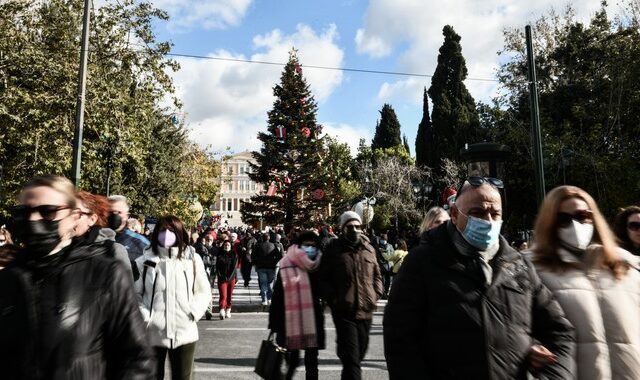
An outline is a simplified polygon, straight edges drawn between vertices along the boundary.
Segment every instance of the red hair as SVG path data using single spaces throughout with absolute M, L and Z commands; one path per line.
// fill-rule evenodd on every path
M 97 216 L 96 226 L 102 227 L 106 227 L 108 224 L 107 220 L 109 212 L 109 204 L 107 199 L 105 196 L 92 194 L 85 191 L 81 191 L 76 193 L 77 199 L 81 201 L 91 212 Z

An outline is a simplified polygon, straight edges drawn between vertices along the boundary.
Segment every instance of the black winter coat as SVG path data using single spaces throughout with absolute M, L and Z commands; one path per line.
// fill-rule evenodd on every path
M 265 241 L 260 243 L 255 246 L 251 254 L 253 262 L 257 270 L 258 269 L 275 269 L 279 260 L 283 257 L 282 252 L 279 251 L 275 244 L 269 241 Z
M 500 380 L 527 379 L 527 354 L 533 344 L 542 344 L 557 356 L 557 364 L 545 368 L 542 379 L 573 379 L 575 341 L 573 328 L 549 290 L 542 284 L 532 265 L 501 238 L 499 251 L 493 259 L 493 281 L 486 287 L 479 259 L 461 255 L 455 248 L 445 224 L 424 234 L 421 243 L 406 256 L 392 287 L 384 317 L 384 346 L 390 379 L 416 379 L 416 374 L 425 379 L 483 379 Z
M 131 276 L 123 264 L 108 256 L 106 245 L 95 243 L 90 245 L 76 242 L 60 252 L 37 260 L 30 260 L 28 252 L 23 251 L 11 265 L 0 272 L 0 378 L 9 379 L 150 379 L 155 377 L 155 360 L 135 298 Z
M 284 303 L 284 290 L 280 274 L 279 273 L 274 284 L 273 294 L 269 311 L 269 321 L 268 328 L 272 330 L 276 335 L 276 342 L 281 346 L 285 347 L 285 339 L 286 335 Z M 311 285 L 312 296 L 314 308 L 317 341 L 318 345 L 318 349 L 324 349 L 326 345 L 323 308 L 320 299 L 320 286 L 318 274 L 317 272 L 308 273 Z
M 232 251 L 226 252 L 221 249 L 219 249 L 216 260 L 216 272 L 219 282 L 231 281 L 236 279 L 236 268 L 238 261 L 238 256 Z

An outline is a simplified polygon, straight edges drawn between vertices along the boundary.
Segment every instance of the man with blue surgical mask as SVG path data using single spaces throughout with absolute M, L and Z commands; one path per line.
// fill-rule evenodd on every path
M 573 355 L 575 344 L 573 328 L 565 317 L 561 308 L 541 282 L 532 265 L 500 236 L 502 221 L 501 181 L 494 178 L 470 177 L 462 185 L 451 211 L 451 220 L 422 234 L 421 243 L 407 255 L 392 287 L 384 318 L 384 333 L 385 355 L 391 380 L 412 378 L 418 372 L 423 378 L 526 379 L 528 372 L 546 379 L 570 379 L 575 365 Z

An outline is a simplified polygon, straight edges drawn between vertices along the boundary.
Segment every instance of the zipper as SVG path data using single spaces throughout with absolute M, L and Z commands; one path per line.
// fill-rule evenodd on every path
M 183 271 L 183 272 L 184 275 L 186 288 L 187 298 L 188 303 L 190 298 L 189 292 L 189 290 L 188 277 L 186 271 Z

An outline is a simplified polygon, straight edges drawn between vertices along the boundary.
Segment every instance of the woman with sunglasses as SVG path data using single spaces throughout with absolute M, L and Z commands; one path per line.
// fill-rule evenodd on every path
M 54 176 L 42 176 L 33 179 L 25 185 L 18 197 L 19 205 L 12 210 L 14 221 L 14 235 L 24 246 L 12 263 L 0 273 L 0 377 L 8 379 L 104 379 L 145 378 L 155 372 L 155 366 L 133 290 L 131 277 L 124 267 L 106 255 L 106 249 L 99 246 L 80 244 L 72 239 L 79 216 L 73 183 L 65 178 Z
M 93 244 L 104 245 L 108 249 L 110 256 L 123 263 L 127 269 L 127 272 L 131 273 L 131 264 L 125 247 L 115 241 L 116 233 L 108 227 L 109 205 L 107 198 L 99 195 L 95 195 L 85 191 L 81 191 L 76 194 L 77 201 L 77 205 L 80 215 L 78 222 L 74 230 L 76 235 L 76 239 L 86 244 Z
M 622 247 L 637 256 L 640 256 L 640 206 L 629 206 L 621 211 L 616 217 L 614 224 L 614 230 L 620 242 Z
M 196 343 L 199 338 L 196 322 L 203 316 L 209 304 L 211 293 L 205 269 L 201 258 L 189 244 L 189 235 L 182 221 L 174 216 L 166 216 L 159 219 L 152 235 L 151 244 L 135 262 L 141 275 L 135 283 L 135 288 L 143 318 L 146 323 L 151 345 L 155 351 L 157 363 L 157 379 L 164 379 L 165 360 L 168 354 L 171 367 L 171 379 L 176 380 L 191 380 Z
M 640 273 L 630 268 L 633 257 L 616 245 L 614 236 L 592 197 L 582 189 L 572 186 L 561 186 L 549 192 L 540 209 L 535 225 L 535 239 L 532 251 L 535 265 L 544 284 L 552 291 L 564 310 L 567 318 L 576 329 L 577 348 L 576 357 L 577 367 L 576 378 L 581 380 L 588 379 L 640 379 Z

